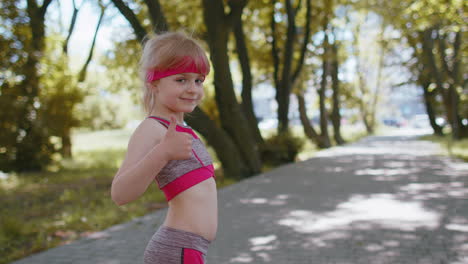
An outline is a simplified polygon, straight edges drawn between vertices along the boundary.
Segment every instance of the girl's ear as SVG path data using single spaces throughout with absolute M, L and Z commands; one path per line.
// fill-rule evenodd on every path
M 157 93 L 158 91 L 159 93 L 158 82 L 159 81 L 154 81 L 152 82 L 147 82 L 146 84 L 147 88 Z

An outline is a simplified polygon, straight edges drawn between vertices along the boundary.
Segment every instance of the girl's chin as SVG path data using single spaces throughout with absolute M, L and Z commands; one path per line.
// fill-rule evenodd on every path
M 193 111 L 196 107 L 197 105 L 192 106 L 194 107 L 181 107 L 174 109 L 175 111 L 173 112 L 178 112 L 189 113 L 193 112 Z
M 178 103 L 176 104 L 168 105 L 168 108 L 173 112 L 191 113 L 198 105 L 199 104 L 193 103 L 186 103 L 182 104 Z

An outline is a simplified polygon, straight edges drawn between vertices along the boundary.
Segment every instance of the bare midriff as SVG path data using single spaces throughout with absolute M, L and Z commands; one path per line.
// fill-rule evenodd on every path
M 197 234 L 210 241 L 214 240 L 216 236 L 218 220 L 217 193 L 215 179 L 213 177 L 201 182 L 182 192 L 169 201 L 169 209 L 164 224 L 165 226 L 186 231 Z

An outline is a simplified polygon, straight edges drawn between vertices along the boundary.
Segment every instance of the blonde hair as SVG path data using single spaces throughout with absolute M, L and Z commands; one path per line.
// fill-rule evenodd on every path
M 184 58 L 189 57 L 193 59 L 193 61 L 202 74 L 207 75 L 210 70 L 209 62 L 205 52 L 197 41 L 182 32 L 168 32 L 157 35 L 149 36 L 145 40 L 141 58 L 139 63 L 140 69 L 140 78 L 143 82 L 143 101 L 144 109 L 149 115 L 154 107 L 155 102 L 153 89 L 147 84 L 147 73 L 151 70 L 157 70 L 164 71 L 176 67 L 184 62 Z

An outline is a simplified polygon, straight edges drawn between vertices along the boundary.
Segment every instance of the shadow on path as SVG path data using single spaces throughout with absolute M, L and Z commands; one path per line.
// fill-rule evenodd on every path
M 283 167 L 264 175 L 248 180 L 224 192 L 220 204 L 226 205 L 221 210 L 220 232 L 210 253 L 209 263 L 295 263 L 422 263 L 468 263 L 468 164 L 451 161 L 447 158 L 434 155 L 438 147 L 428 142 L 418 141 L 410 137 L 371 137 L 356 144 L 323 151 L 315 158 L 296 164 Z

